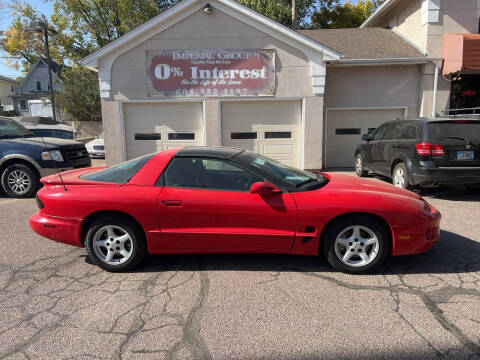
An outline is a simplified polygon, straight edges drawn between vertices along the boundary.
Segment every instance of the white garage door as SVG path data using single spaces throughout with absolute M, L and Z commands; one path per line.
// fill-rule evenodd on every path
M 239 101 L 237 102 L 223 102 L 221 108 L 222 130 L 222 145 L 236 147 L 254 151 L 293 166 L 300 167 L 301 141 L 301 101 Z
M 357 145 L 362 142 L 361 138 L 362 134 L 370 133 L 376 128 L 383 123 L 404 116 L 404 109 L 380 109 L 376 110 L 366 109 L 356 109 L 352 110 L 327 110 L 326 153 L 326 167 L 353 167 L 354 163 L 354 155 Z
M 204 144 L 203 121 L 203 110 L 202 103 L 129 103 L 124 105 L 124 111 L 127 159 L 130 159 L 150 153 L 164 150 L 170 148 Z

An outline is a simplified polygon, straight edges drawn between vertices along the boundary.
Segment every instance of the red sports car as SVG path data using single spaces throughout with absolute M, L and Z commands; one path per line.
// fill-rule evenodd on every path
M 80 169 L 62 173 L 63 183 L 57 174 L 41 179 L 45 186 L 38 192 L 37 200 L 40 211 L 30 218 L 30 227 L 39 234 L 53 240 L 81 247 L 85 246 L 91 262 L 109 271 L 125 271 L 138 265 L 147 254 L 214 253 L 273 253 L 297 255 L 316 255 L 323 252 L 333 268 L 350 273 L 364 273 L 378 268 L 388 256 L 419 253 L 428 250 L 439 238 L 440 213 L 417 194 L 381 182 L 333 173 L 313 173 L 296 169 L 250 151 L 221 147 L 189 147 L 178 149 L 172 149 L 134 159 L 112 167 Z

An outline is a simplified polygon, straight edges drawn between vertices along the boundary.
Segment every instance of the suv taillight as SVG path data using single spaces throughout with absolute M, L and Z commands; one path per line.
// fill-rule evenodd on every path
M 429 155 L 440 156 L 444 156 L 444 150 L 442 145 L 426 143 L 423 142 L 421 143 L 416 144 L 416 150 L 419 155 Z

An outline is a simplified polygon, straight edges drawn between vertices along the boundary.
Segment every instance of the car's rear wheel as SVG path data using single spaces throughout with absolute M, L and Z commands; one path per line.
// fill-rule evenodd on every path
M 397 187 L 404 189 L 408 189 L 411 187 L 410 183 L 410 179 L 404 163 L 398 163 L 395 167 L 392 174 L 392 184 Z
M 344 217 L 335 222 L 328 227 L 323 237 L 323 248 L 325 256 L 332 267 L 343 272 L 355 274 L 367 273 L 373 271 L 383 264 L 389 254 L 390 248 L 390 244 L 389 237 L 384 225 L 378 220 L 373 217 L 366 215 L 353 215 L 349 217 Z
M 9 196 L 17 198 L 28 198 L 34 196 L 40 186 L 39 177 L 37 173 L 27 165 L 21 164 L 13 164 L 6 167 L 1 177 L 1 181 L 3 189 Z
M 130 270 L 137 266 L 147 254 L 147 249 L 145 236 L 143 232 L 136 223 L 128 218 L 120 216 L 104 216 L 95 221 L 90 225 L 85 238 L 85 245 L 89 258 L 91 262 L 108 271 L 114 272 L 118 272 Z
M 363 157 L 361 153 L 357 153 L 355 157 L 355 171 L 357 176 L 361 177 L 365 177 L 368 175 L 368 171 L 364 169 L 364 162 Z

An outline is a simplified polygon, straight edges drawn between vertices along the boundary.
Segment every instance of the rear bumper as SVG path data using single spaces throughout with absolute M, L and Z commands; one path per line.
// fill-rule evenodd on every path
M 392 256 L 403 255 L 418 254 L 428 251 L 438 240 L 440 236 L 440 228 L 441 214 L 434 208 L 434 213 L 428 214 L 420 214 L 420 222 L 407 227 L 403 226 L 397 228 L 393 228 L 394 240 L 394 245 L 392 251 Z
M 81 238 L 81 227 L 82 221 L 81 219 L 63 218 L 49 216 L 41 214 L 38 212 L 31 216 L 29 220 L 30 227 L 35 233 L 52 240 L 63 243 L 80 247 L 84 247 Z
M 430 161 L 426 161 L 413 164 L 411 177 L 413 185 L 426 185 L 434 183 L 437 184 L 444 185 L 480 184 L 480 167 L 444 167 L 446 168 L 437 167 Z

